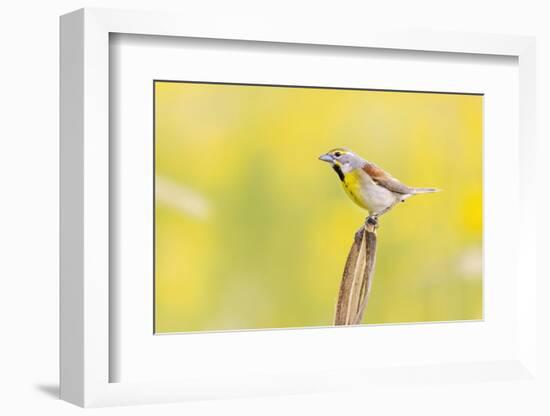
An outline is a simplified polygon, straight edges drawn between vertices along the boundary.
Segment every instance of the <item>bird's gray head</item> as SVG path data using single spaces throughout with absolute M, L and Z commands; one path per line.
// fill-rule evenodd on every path
M 334 170 L 337 172 L 341 180 L 343 175 L 344 175 L 355 169 L 360 168 L 364 165 L 365 161 L 350 150 L 345 148 L 336 148 L 320 156 L 319 159 L 326 162 L 330 163 Z

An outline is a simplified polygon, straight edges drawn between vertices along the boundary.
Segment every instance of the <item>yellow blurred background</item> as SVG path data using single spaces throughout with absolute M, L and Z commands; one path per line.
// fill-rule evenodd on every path
M 482 319 L 482 96 L 470 95 L 187 83 L 157 81 L 155 87 L 156 212 L 155 329 L 156 333 L 332 325 L 339 285 L 346 257 L 356 231 L 367 214 L 347 198 L 334 171 L 317 157 L 334 147 L 347 147 L 391 173 L 408 186 L 441 188 L 444 192 L 413 197 L 380 219 L 376 269 L 364 323 L 392 323 Z

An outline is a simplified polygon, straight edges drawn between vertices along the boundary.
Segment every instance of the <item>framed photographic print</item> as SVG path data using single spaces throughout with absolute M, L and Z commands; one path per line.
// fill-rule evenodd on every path
M 535 217 L 525 214 L 532 201 L 534 85 L 534 40 L 526 37 L 461 34 L 307 32 L 245 20 L 237 33 L 230 22 L 199 23 L 190 17 L 155 13 L 86 9 L 61 17 L 61 247 L 61 397 L 83 407 L 272 394 L 328 391 L 383 384 L 440 381 L 525 380 L 535 374 Z

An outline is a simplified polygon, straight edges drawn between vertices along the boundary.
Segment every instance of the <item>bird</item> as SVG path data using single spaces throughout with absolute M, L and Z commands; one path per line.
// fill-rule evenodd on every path
M 347 195 L 355 204 L 368 211 L 367 221 L 374 225 L 378 225 L 378 218 L 392 209 L 399 203 L 403 202 L 412 196 L 440 191 L 439 189 L 422 187 L 418 188 L 407 186 L 373 163 L 362 158 L 347 148 L 335 148 L 320 156 L 319 160 L 329 163 L 337 174 Z

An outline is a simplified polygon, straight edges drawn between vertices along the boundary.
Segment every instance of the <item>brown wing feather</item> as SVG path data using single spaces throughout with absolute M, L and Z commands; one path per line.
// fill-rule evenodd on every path
M 401 194 L 407 194 L 412 193 L 412 189 L 407 186 L 403 184 L 386 172 L 374 164 L 369 162 L 367 162 L 362 168 L 371 178 L 376 184 L 385 188 L 393 192 Z

